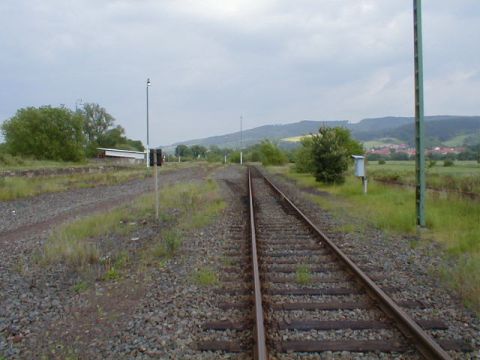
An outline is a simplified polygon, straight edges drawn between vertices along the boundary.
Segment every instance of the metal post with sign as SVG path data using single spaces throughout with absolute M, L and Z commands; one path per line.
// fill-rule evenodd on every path
M 424 100 L 423 77 L 423 50 L 422 27 L 422 0 L 414 0 L 413 4 L 414 8 L 414 30 L 415 88 L 415 132 L 416 154 L 416 220 L 417 226 L 426 227 L 425 210 L 426 182 L 425 167 L 424 121 Z
M 150 161 L 148 165 L 153 166 L 154 173 L 155 193 L 156 220 L 157 219 L 158 221 L 159 217 L 159 200 L 158 179 L 158 166 L 161 166 L 163 158 L 161 149 L 150 149 L 149 153 L 149 157 Z
M 154 169 L 155 189 L 155 193 L 156 215 L 156 219 L 158 222 L 159 216 L 159 204 L 158 177 L 157 157 L 158 156 L 156 151 L 155 150 L 153 154 L 154 156 Z
M 351 155 L 354 159 L 355 163 L 354 162 L 355 170 L 355 175 L 356 177 L 360 177 L 362 179 L 363 189 L 364 194 L 367 194 L 368 188 L 368 180 L 366 174 L 365 160 L 365 156 L 357 155 Z

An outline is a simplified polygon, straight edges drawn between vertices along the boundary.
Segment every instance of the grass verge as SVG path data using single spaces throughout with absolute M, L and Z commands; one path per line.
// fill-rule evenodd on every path
M 161 263 L 167 258 L 174 256 L 178 251 L 186 234 L 195 229 L 201 228 L 209 224 L 226 205 L 220 197 L 218 186 L 213 180 L 191 183 L 182 183 L 167 187 L 161 191 L 160 202 L 161 206 L 160 210 L 162 225 L 159 229 L 154 219 L 154 194 L 148 194 L 127 205 L 121 206 L 107 213 L 95 214 L 61 226 L 55 229 L 45 244 L 38 261 L 40 265 L 48 266 L 58 264 L 63 264 L 77 272 L 81 272 L 93 267 L 101 269 L 100 279 L 106 281 L 117 280 L 121 278 L 122 271 L 134 263 L 133 258 L 138 256 L 144 260 L 143 264 Z M 157 235 L 152 238 L 143 240 L 141 248 L 137 249 L 127 246 L 132 243 L 131 236 L 143 224 L 154 224 Z
M 50 193 L 82 188 L 89 188 L 104 185 L 115 185 L 135 179 L 145 178 L 151 175 L 145 168 L 131 168 L 133 169 L 122 170 L 113 172 L 84 174 L 34 177 L 30 178 L 26 177 L 8 177 L 0 178 L 0 201 L 6 201 L 35 196 L 44 193 Z
M 480 236 L 480 207 L 477 202 L 453 195 L 435 196 L 428 194 L 426 206 L 428 231 L 418 235 L 424 240 L 434 241 L 442 245 L 444 261 L 441 271 L 443 280 L 460 295 L 468 306 L 480 314 Z M 299 186 L 316 188 L 338 196 L 334 197 L 311 195 L 311 198 L 321 206 L 337 214 L 345 211 L 364 222 L 372 224 L 388 233 L 417 235 L 417 229 L 415 223 L 415 194 L 413 190 L 382 185 L 374 182 L 370 182 L 367 196 L 362 193 L 361 181 L 351 176 L 347 178 L 345 184 L 341 185 L 326 186 L 316 182 L 312 175 L 295 173 L 286 167 L 281 168 L 277 167 L 271 170 L 295 180 Z M 338 202 L 339 197 L 342 201 Z

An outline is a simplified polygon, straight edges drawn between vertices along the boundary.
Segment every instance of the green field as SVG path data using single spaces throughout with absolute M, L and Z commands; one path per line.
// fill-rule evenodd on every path
M 363 142 L 363 144 L 364 148 L 368 150 L 374 148 L 384 147 L 393 144 L 402 144 L 402 141 L 398 139 L 392 138 L 384 138 L 382 139 L 367 141 Z
M 444 167 L 444 161 L 437 161 L 434 165 L 430 163 L 431 167 L 427 165 L 427 185 L 429 188 L 443 191 L 453 191 L 480 194 L 480 164 L 474 161 L 455 161 L 453 166 Z M 413 186 L 415 183 L 415 161 L 387 161 L 385 165 L 381 165 L 376 161 L 370 161 L 367 166 L 367 174 L 370 179 L 387 182 L 396 182 Z
M 298 136 L 286 138 L 281 139 L 281 141 L 297 143 L 301 141 L 303 137 L 309 137 L 312 135 L 300 135 L 302 136 Z
M 313 196 L 322 207 L 331 210 L 334 215 L 345 213 L 392 234 L 419 236 L 424 240 L 440 244 L 445 262 L 440 271 L 446 284 L 456 290 L 468 306 L 480 314 L 480 202 L 449 193 L 440 194 L 428 192 L 427 196 L 426 213 L 428 230 L 418 235 L 415 223 L 415 196 L 413 188 L 384 185 L 374 181 L 369 182 L 368 195 L 363 195 L 361 181 L 351 175 L 347 177 L 345 184 L 328 186 L 317 183 L 312 175 L 295 173 L 290 166 L 270 168 L 270 170 L 295 180 L 299 186 L 319 188 L 337 196 L 330 199 L 325 197 Z M 441 182 L 446 183 L 446 178 L 455 181 L 480 177 L 480 166 L 472 162 L 466 162 L 452 168 L 433 167 L 432 172 Z M 414 162 L 393 162 L 386 165 L 369 165 L 369 172 L 404 172 L 410 175 L 414 170 Z

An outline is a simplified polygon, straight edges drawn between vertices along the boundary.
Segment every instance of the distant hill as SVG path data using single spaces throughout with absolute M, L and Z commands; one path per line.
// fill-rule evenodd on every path
M 281 125 L 266 125 L 243 131 L 243 146 L 247 147 L 266 139 L 277 142 L 284 148 L 289 148 L 297 146 L 300 137 L 312 133 L 316 133 L 321 126 L 340 126 L 349 128 L 352 132 L 353 137 L 360 141 L 372 144 L 376 142 L 383 143 L 387 138 L 414 145 L 414 117 L 383 117 L 364 119 L 357 123 L 350 123 L 346 120 L 322 121 L 303 120 L 299 122 Z M 480 116 L 427 116 L 425 126 L 427 141 L 427 145 L 458 144 L 458 146 L 475 143 L 480 140 Z M 168 152 L 173 152 L 176 146 L 180 144 L 190 145 L 202 145 L 207 147 L 214 145 L 223 148 L 240 148 L 240 132 L 228 134 L 179 142 L 162 148 Z
M 426 117 L 425 128 L 425 136 L 427 140 L 427 144 L 431 146 L 437 145 L 441 145 L 456 137 L 467 135 L 463 141 L 468 142 L 469 135 L 474 135 L 480 132 L 480 116 L 465 117 L 461 116 L 433 116 L 431 117 Z M 360 140 L 365 141 L 388 137 L 399 139 L 404 142 L 413 146 L 415 133 L 414 119 L 412 118 L 409 123 L 394 128 L 384 129 L 378 129 L 373 131 L 360 133 L 353 131 L 353 135 Z M 464 144 L 457 142 L 457 146 L 461 146 Z
M 325 124 L 329 126 L 347 126 L 349 121 L 317 121 L 306 120 L 295 123 L 280 125 L 266 125 L 243 131 L 243 145 L 246 147 L 258 143 L 264 139 L 269 139 L 273 141 L 280 141 L 281 139 L 293 136 L 305 135 L 313 132 L 317 132 L 320 127 Z M 234 133 L 200 139 L 190 140 L 176 143 L 164 148 L 168 151 L 180 144 L 189 145 L 202 145 L 207 147 L 213 145 L 223 148 L 239 148 L 241 133 L 239 131 Z

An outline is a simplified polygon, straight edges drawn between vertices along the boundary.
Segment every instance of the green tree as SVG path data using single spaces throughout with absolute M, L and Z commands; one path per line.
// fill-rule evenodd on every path
M 207 150 L 208 149 L 203 146 L 199 145 L 194 145 L 190 147 L 193 157 L 196 159 L 200 157 L 205 157 L 205 154 Z
M 175 149 L 175 154 L 178 158 L 178 156 L 183 157 L 187 157 L 192 156 L 192 153 L 189 147 L 186 145 L 180 144 L 182 145 L 177 145 L 177 147 Z
M 295 171 L 299 173 L 314 173 L 313 144 L 313 140 L 311 136 L 306 136 L 301 139 L 301 146 L 296 150 L 295 155 Z
M 206 153 L 206 158 L 208 162 L 222 162 L 224 161 L 224 157 L 227 153 L 227 149 L 222 149 L 215 145 L 211 145 Z
M 84 128 L 87 139 L 90 143 L 96 142 L 99 137 L 105 134 L 110 127 L 112 127 L 115 121 L 114 117 L 107 112 L 106 109 L 95 103 L 85 103 L 81 109 L 77 110 L 78 113 L 81 114 L 84 119 Z
M 65 108 L 55 108 L 48 106 L 37 108 L 32 107 L 19 109 L 14 116 L 3 123 L 2 130 L 9 153 L 17 155 L 31 156 L 38 159 L 45 159 L 69 161 L 80 161 L 84 159 L 84 147 L 85 139 L 83 133 L 83 121 L 81 116 Z
M 262 165 L 266 166 L 271 165 L 282 165 L 288 162 L 288 159 L 286 155 L 277 145 L 273 143 L 268 140 L 263 140 L 260 144 L 259 148 L 260 158 Z
M 77 113 L 81 115 L 84 121 L 84 129 L 87 140 L 86 153 L 88 157 L 96 156 L 98 147 L 123 149 L 124 150 L 143 151 L 144 147 L 141 141 L 128 139 L 125 135 L 125 129 L 119 125 L 113 127 L 115 122 L 114 117 L 107 112 L 106 109 L 95 103 L 85 103 L 81 109 L 77 110 Z
M 326 183 L 343 183 L 345 180 L 345 173 L 351 160 L 351 155 L 356 154 L 363 154 L 363 150 L 362 145 L 352 138 L 349 129 L 337 127 L 335 128 L 321 127 L 318 134 L 312 136 L 313 146 L 312 151 L 314 163 L 314 173 L 316 180 Z

